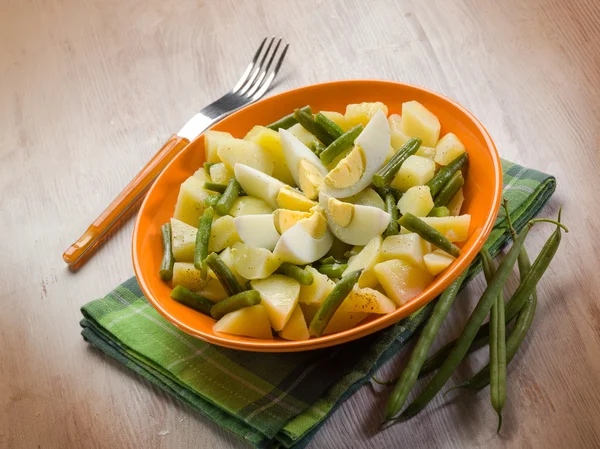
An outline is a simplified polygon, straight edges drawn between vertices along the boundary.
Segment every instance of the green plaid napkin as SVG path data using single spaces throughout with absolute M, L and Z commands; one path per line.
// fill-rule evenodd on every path
M 103 298 L 95 300 L 82 307 L 82 336 L 91 344 L 206 416 L 256 448 L 303 448 L 336 407 L 365 383 L 374 372 L 394 354 L 398 352 L 430 313 L 431 304 L 395 325 L 364 338 L 331 348 L 299 353 L 252 353 L 223 348 L 209 344 L 185 334 L 166 321 L 144 298 L 135 279 L 131 278 Z M 554 192 L 556 179 L 548 175 L 504 161 L 504 196 L 508 199 L 517 227 L 521 227 L 536 214 Z M 494 255 L 509 238 L 502 224 L 505 216 L 500 216 L 487 244 Z M 472 266 L 472 275 L 476 274 L 478 267 Z

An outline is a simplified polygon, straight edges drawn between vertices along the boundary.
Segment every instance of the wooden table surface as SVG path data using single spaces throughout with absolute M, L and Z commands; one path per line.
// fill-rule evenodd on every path
M 489 404 L 488 390 L 445 403 L 439 398 L 418 418 L 379 433 L 375 430 L 384 398 L 367 385 L 346 402 L 319 432 L 310 448 L 431 447 L 455 448 L 488 447 L 600 447 L 600 324 L 599 229 L 594 212 L 598 210 L 600 125 L 600 3 L 593 0 L 566 2 L 560 0 L 342 1 L 129 0 L 1 0 L 0 7 L 0 187 L 1 193 L 0 238 L 0 448 L 244 448 L 235 438 L 84 343 L 79 335 L 79 307 L 131 276 L 130 247 L 132 220 L 123 228 L 75 275 L 66 270 L 60 255 L 172 133 L 201 106 L 209 103 L 233 84 L 263 35 L 282 34 L 292 45 L 274 92 L 322 81 L 353 78 L 376 78 L 398 80 L 426 86 L 456 99 L 478 116 L 493 136 L 503 157 L 556 175 L 559 189 L 543 213 L 554 214 L 561 203 L 571 230 L 539 289 L 540 306 L 531 334 L 510 369 L 505 424 L 499 437 L 495 432 L 496 418 Z M 454 312 L 442 330 L 445 336 L 456 335 L 468 312 L 463 308 Z M 532 254 L 539 249 L 551 228 L 538 227 L 527 242 Z M 463 366 L 453 382 L 475 370 L 486 354 Z M 468 290 L 479 293 L 484 285 L 479 278 Z M 401 358 L 385 367 L 388 374 L 401 365 Z

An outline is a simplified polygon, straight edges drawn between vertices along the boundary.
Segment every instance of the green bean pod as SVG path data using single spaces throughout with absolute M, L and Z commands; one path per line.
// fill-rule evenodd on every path
M 437 174 L 426 184 L 430 189 L 431 196 L 435 198 L 442 189 L 453 176 L 457 171 L 461 170 L 463 166 L 467 163 L 468 159 L 468 154 L 465 152 L 456 158 L 447 165 L 439 170 Z
M 348 264 L 342 264 L 334 263 L 332 264 L 328 264 L 320 265 L 317 269 L 320 273 L 324 274 L 330 278 L 334 279 L 341 278 L 343 273 L 347 268 Z
M 316 140 L 311 143 L 310 148 L 316 156 L 320 156 L 326 148 L 320 141 Z
M 210 316 L 210 312 L 212 307 L 214 303 L 206 298 L 178 284 L 172 291 L 170 297 L 180 303 L 186 306 L 202 313 Z
M 203 186 L 204 189 L 207 190 L 220 193 L 224 193 L 227 187 L 227 185 L 218 183 L 210 182 L 205 182 Z
M 221 216 L 227 215 L 231 209 L 235 200 L 239 197 L 241 190 L 241 186 L 235 178 L 229 180 L 226 191 L 222 194 L 215 207 L 216 212 Z
M 205 261 L 208 266 L 214 273 L 230 297 L 245 290 L 239 283 L 235 276 L 229 268 L 216 253 L 210 253 L 205 260 Z
M 314 281 L 312 273 L 309 272 L 297 266 L 290 263 L 285 262 L 280 265 L 281 266 L 277 269 L 277 273 L 282 274 L 296 280 L 303 285 L 311 285 Z
M 210 315 L 217 320 L 221 318 L 227 314 L 242 308 L 253 306 L 259 304 L 261 301 L 261 297 L 258 291 L 254 290 L 247 290 L 242 292 L 241 292 L 214 304 L 210 310 Z
M 398 221 L 399 224 L 412 232 L 415 232 L 425 240 L 455 257 L 459 257 L 460 253 L 460 249 L 449 240 L 441 233 L 416 216 L 411 213 L 405 213 Z
M 328 256 L 318 261 L 321 265 L 340 264 L 347 264 L 347 260 L 345 259 L 337 259 L 331 256 Z
M 442 388 L 465 356 L 479 329 L 511 272 L 530 229 L 529 225 L 523 229 L 511 248 L 502 260 L 498 268 L 468 320 L 456 344 L 440 368 L 430 381 L 423 391 L 407 408 L 401 415 L 405 418 L 409 418 L 420 412 Z
M 392 193 L 387 193 L 385 197 L 386 212 L 387 212 L 391 215 L 391 219 L 386 229 L 383 234 L 384 237 L 395 235 L 399 234 L 398 213 L 397 202 L 394 197 Z
M 268 125 L 267 124 L 267 128 L 277 131 L 281 128 L 287 129 L 298 123 L 294 117 L 294 113 L 288 115 Z M 308 105 L 301 108 L 300 110 L 308 114 L 312 115 L 312 110 Z
M 445 217 L 450 216 L 450 212 L 447 207 L 443 206 L 438 206 L 440 207 L 435 207 L 429 212 L 428 216 L 431 217 Z
M 448 313 L 464 280 L 468 273 L 468 268 L 444 291 L 438 300 L 432 313 L 421 333 L 406 365 L 399 378 L 391 395 L 388 400 L 385 417 L 386 421 L 392 419 L 402 408 L 410 392 L 414 386 L 417 380 L 419 371 L 427 356 L 428 351 L 433 343 L 441 325 Z
M 435 198 L 434 205 L 435 207 L 446 206 L 451 200 L 454 196 L 464 185 L 465 181 L 461 171 L 457 170 L 439 192 Z
M 314 121 L 313 117 L 309 114 L 298 109 L 295 111 L 293 116 L 296 120 L 299 123 L 308 131 L 314 135 L 319 140 L 325 145 L 330 145 L 334 140 L 325 129 Z
M 215 207 L 222 195 L 217 193 L 213 193 L 215 194 L 209 194 L 204 200 L 205 205 L 209 207 Z
M 161 226 L 161 230 L 163 247 L 163 256 L 160 267 L 159 274 L 160 278 L 164 281 L 168 281 L 172 279 L 173 275 L 173 267 L 175 262 L 174 257 L 172 251 L 172 232 L 170 223 L 166 223 Z
M 406 142 L 390 159 L 378 172 L 373 175 L 372 182 L 376 187 L 382 188 L 390 183 L 404 162 L 409 156 L 414 155 L 421 145 L 422 141 L 420 138 L 413 137 Z
M 334 314 L 342 303 L 346 298 L 358 280 L 363 270 L 361 268 L 360 270 L 356 270 L 348 274 L 338 281 L 336 285 L 329 295 L 325 299 L 317 311 L 310 324 L 309 329 L 309 333 L 311 336 L 320 337 L 324 331 Z
M 397 203 L 400 200 L 403 195 L 403 194 L 400 190 L 393 188 L 390 186 L 385 186 L 383 187 L 374 187 L 374 190 L 379 194 L 381 198 L 385 201 L 386 195 L 390 192 L 394 197 Z
M 334 161 L 340 154 L 353 145 L 355 140 L 360 134 L 364 128 L 362 124 L 359 124 L 343 134 L 329 145 L 326 148 L 320 155 L 321 162 L 325 165 L 327 165 Z
M 197 270 L 206 271 L 206 267 L 204 261 L 208 255 L 208 247 L 211 234 L 212 223 L 214 216 L 214 211 L 212 207 L 208 207 L 204 212 L 199 221 L 198 231 L 197 229 L 194 256 L 194 265 Z
M 322 127 L 334 140 L 339 138 L 344 132 L 342 128 L 334 122 L 328 118 L 320 112 L 315 115 L 314 120 L 316 124 Z

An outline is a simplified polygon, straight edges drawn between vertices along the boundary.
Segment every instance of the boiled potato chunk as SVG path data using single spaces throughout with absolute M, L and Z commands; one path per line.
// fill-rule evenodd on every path
M 204 182 L 208 181 L 210 180 L 204 168 L 205 167 L 202 167 L 200 168 L 194 172 L 193 176 Z
M 297 123 L 291 127 L 287 131 L 289 132 L 301 141 L 305 145 L 310 148 L 311 144 L 319 141 L 313 134 L 308 131 L 298 123 Z
M 394 259 L 377 264 L 374 268 L 375 273 L 378 280 L 388 297 L 401 306 L 422 292 L 430 284 L 433 279 L 432 275 L 428 271 L 401 260 Z
M 283 275 L 276 274 L 264 279 L 251 281 L 252 288 L 260 293 L 262 303 L 267 311 L 271 326 L 275 331 L 281 331 L 290 319 L 295 308 L 297 307 L 300 290 L 300 286 L 299 282 Z
M 258 215 L 249 215 L 238 217 L 234 219 L 235 224 L 238 234 L 243 242 L 250 247 L 264 248 L 272 251 L 275 247 L 280 236 L 275 226 L 272 214 L 262 214 Z
M 214 302 L 218 302 L 225 299 L 229 296 L 219 280 L 214 278 L 210 278 L 197 292 L 197 293 Z
M 354 271 L 361 269 L 363 270 L 357 284 L 360 288 L 368 287 L 372 287 L 376 286 L 378 282 L 373 269 L 379 260 L 382 247 L 382 236 L 376 236 L 355 256 L 350 258 L 347 269 L 343 273 L 344 276 Z
M 422 141 L 422 145 L 429 147 L 435 147 L 438 141 L 441 127 L 440 123 L 437 117 L 427 109 L 420 103 L 416 101 L 409 101 L 402 104 L 402 110 L 401 131 L 406 135 L 412 137 L 419 137 Z
M 379 110 L 383 111 L 386 116 L 388 115 L 388 109 L 386 105 L 381 102 L 365 102 L 358 104 L 351 104 L 347 105 L 346 110 L 345 117 L 350 127 L 353 127 L 359 124 L 366 126 L 370 120 L 375 114 Z
M 299 297 L 299 302 L 305 304 L 313 304 L 320 305 L 335 287 L 335 283 L 327 276 L 321 273 L 311 266 L 306 266 L 304 269 L 313 275 L 313 283 L 310 285 L 301 285 Z
M 285 339 L 290 340 L 298 341 L 303 340 L 308 340 L 310 336 L 309 335 L 307 324 L 304 317 L 302 310 L 298 304 L 294 310 L 290 318 L 284 328 L 279 332 L 279 336 Z
M 471 216 L 468 214 L 458 216 L 440 217 L 426 217 L 420 218 L 425 222 L 441 233 L 452 242 L 462 242 L 467 240 L 469 233 L 469 229 Z M 409 233 L 403 227 L 401 233 Z
M 171 218 L 172 246 L 172 252 L 174 257 L 177 262 L 191 262 L 193 261 L 197 229 L 194 227 L 174 218 Z
M 228 247 L 219 254 L 219 256 L 223 262 L 231 271 L 241 285 L 243 285 L 246 283 L 247 279 L 240 275 L 235 268 L 234 258 L 232 248 Z M 209 274 L 216 279 L 216 275 L 209 269 Z
M 224 249 L 231 246 L 235 243 L 241 241 L 235 226 L 234 219 L 232 216 L 227 215 L 218 218 L 212 222 L 211 233 L 209 240 L 208 252 L 219 252 Z
M 232 139 L 224 142 L 219 146 L 218 153 L 219 158 L 226 164 L 229 169 L 233 169 L 236 163 L 243 164 L 256 169 L 268 175 L 272 174 L 274 167 L 274 163 L 272 155 L 266 150 L 258 144 L 241 139 Z
M 393 114 L 388 117 L 388 122 L 390 127 L 391 135 L 391 146 L 395 152 L 399 150 L 410 138 L 401 131 L 401 116 L 397 114 Z
M 383 294 L 380 292 L 371 288 L 361 288 L 357 285 L 355 285 L 351 292 L 341 305 L 338 310 L 345 312 L 359 312 L 381 314 L 385 314 L 393 312 L 396 308 L 396 304 Z
M 227 140 L 233 139 L 233 137 L 230 133 L 218 131 L 209 130 L 204 133 L 204 143 L 206 159 L 207 162 L 221 162 L 217 153 L 220 144 Z
M 220 332 L 263 339 L 272 339 L 272 333 L 266 308 L 261 304 L 243 308 L 227 314 L 224 316 L 213 325 L 214 332 Z
M 234 175 L 232 170 L 227 167 L 224 163 L 220 162 L 211 166 L 209 170 L 210 174 L 211 181 L 217 183 L 223 184 L 227 184 Z
M 263 248 L 251 248 L 241 243 L 235 243 L 232 249 L 234 260 L 234 266 L 237 272 L 246 279 L 263 279 L 269 277 L 279 266 L 281 262 L 278 258 L 274 256 L 272 252 Z
M 424 262 L 429 272 L 434 276 L 438 274 L 444 270 L 455 260 L 453 256 L 443 251 L 438 249 L 431 253 L 424 256 Z
M 366 188 L 357 194 L 347 198 L 343 200 L 356 205 L 361 205 L 375 207 L 380 209 L 385 210 L 385 204 L 383 200 L 376 191 L 371 188 Z
M 278 194 L 277 199 L 278 206 L 283 209 L 295 210 L 304 212 L 308 211 L 313 207 L 317 205 L 317 202 L 309 199 L 300 192 L 288 186 L 286 186 L 281 188 Z
M 392 181 L 391 186 L 402 191 L 406 191 L 410 188 L 416 186 L 424 185 L 432 179 L 435 174 L 435 163 L 432 159 L 414 155 L 410 155 L 402 165 Z
M 425 268 L 423 257 L 430 251 L 431 245 L 414 232 L 409 234 L 388 236 L 383 242 L 381 250 L 381 260 L 399 259 L 421 268 Z
M 250 196 L 245 196 L 237 199 L 234 203 L 230 212 L 233 217 L 237 217 L 245 215 L 254 215 L 269 214 L 273 212 L 273 209 L 262 199 Z
M 256 143 L 269 152 L 274 162 L 274 166 L 272 176 L 287 184 L 293 185 L 294 181 L 291 175 L 289 168 L 285 159 L 281 145 L 279 133 L 263 126 L 254 126 L 243 139 Z
M 179 192 L 173 217 L 186 223 L 192 226 L 198 226 L 199 220 L 206 208 L 205 200 L 210 193 L 203 189 L 204 181 L 196 177 L 192 176 L 182 183 Z
M 334 314 L 325 329 L 323 333 L 325 335 L 344 331 L 350 329 L 354 327 L 366 318 L 370 314 L 363 312 L 348 312 L 338 309 Z
M 402 214 L 411 213 L 418 217 L 426 217 L 434 206 L 434 202 L 430 190 L 429 186 L 415 186 L 408 189 L 402 196 L 398 202 L 398 208 Z
M 172 283 L 173 287 L 180 285 L 193 291 L 197 291 L 201 289 L 205 282 L 202 279 L 200 271 L 195 269 L 193 263 L 179 262 L 175 262 L 173 269 L 173 274 Z
M 448 133 L 440 139 L 436 146 L 435 162 L 443 166 L 447 165 L 466 151 L 465 147 L 458 137 L 452 133 Z
M 449 210 L 451 216 L 456 216 L 460 215 L 460 214 L 464 200 L 464 195 L 462 187 L 452 198 L 448 204 L 447 207 Z
M 429 159 L 434 160 L 436 153 L 436 149 L 434 148 L 429 147 L 425 146 L 420 146 L 415 155 Z
M 326 111 L 320 111 L 320 113 L 339 126 L 344 132 L 348 131 L 352 127 L 344 115 L 338 112 Z

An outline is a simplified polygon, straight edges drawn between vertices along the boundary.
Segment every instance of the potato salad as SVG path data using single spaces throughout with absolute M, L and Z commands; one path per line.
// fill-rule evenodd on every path
M 441 136 L 439 119 L 416 100 L 403 103 L 400 114 L 388 114 L 388 107 L 379 101 L 347 105 L 345 113 L 333 111 L 314 112 L 308 105 L 267 126 L 257 125 L 243 137 L 216 130 L 204 133 L 205 164 L 181 185 L 172 219 L 162 227 L 164 255 L 159 276 L 173 286 L 171 298 L 215 319 L 214 331 L 269 340 L 275 335 L 287 340 L 303 340 L 349 329 L 374 316 L 393 312 L 419 294 L 461 254 L 457 244 L 469 238 L 470 215 L 461 213 L 468 154 L 462 142 L 452 132 Z

